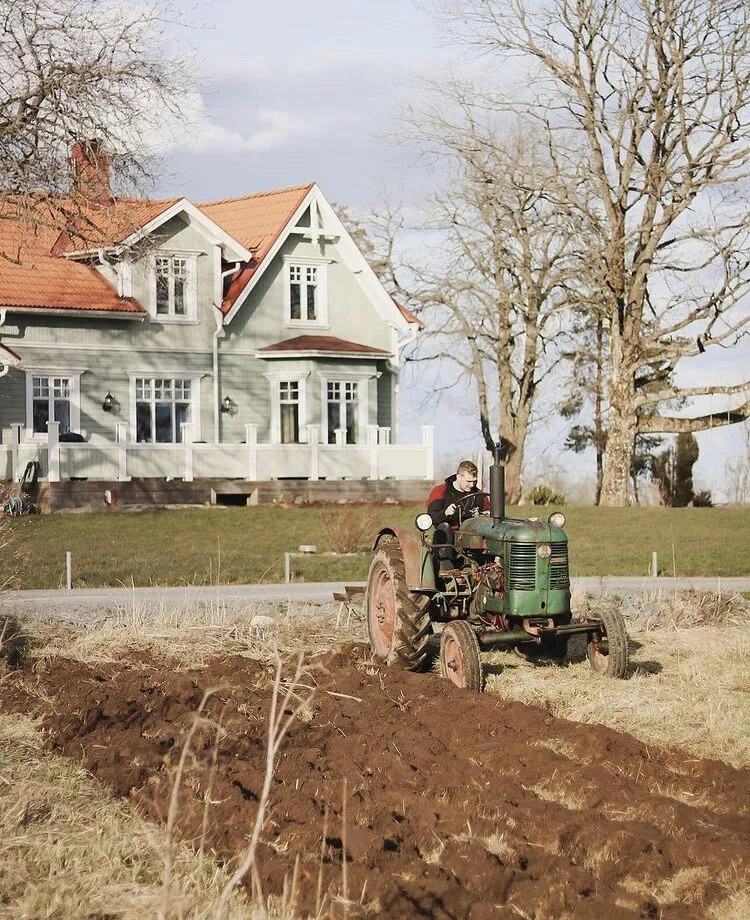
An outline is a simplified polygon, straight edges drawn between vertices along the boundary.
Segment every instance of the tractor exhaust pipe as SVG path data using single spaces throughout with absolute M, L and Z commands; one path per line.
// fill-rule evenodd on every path
M 505 518 L 505 471 L 504 466 L 500 461 L 500 449 L 498 445 L 494 449 L 494 463 L 489 467 L 490 483 L 490 511 L 493 521 L 499 523 Z

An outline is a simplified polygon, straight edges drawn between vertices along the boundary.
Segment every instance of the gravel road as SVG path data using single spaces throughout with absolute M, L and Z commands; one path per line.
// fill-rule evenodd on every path
M 39 590 L 8 592 L 0 597 L 0 608 L 6 613 L 40 616 L 47 620 L 74 622 L 89 619 L 117 608 L 134 607 L 140 610 L 202 606 L 247 607 L 254 604 L 291 602 L 321 604 L 332 601 L 333 592 L 344 591 L 345 583 L 328 582 L 254 585 L 114 588 L 59 590 Z M 582 589 L 588 593 L 625 595 L 648 592 L 671 592 L 690 588 L 724 594 L 750 590 L 750 577 L 712 578 L 704 577 L 682 578 L 605 577 L 573 578 L 572 583 L 573 590 Z M 347 584 L 363 587 L 364 582 Z

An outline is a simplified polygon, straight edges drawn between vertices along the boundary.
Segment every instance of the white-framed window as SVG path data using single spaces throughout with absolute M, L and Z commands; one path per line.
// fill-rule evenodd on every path
M 279 381 L 280 443 L 300 443 L 300 381 Z
M 180 443 L 182 439 L 182 423 L 197 423 L 199 412 L 195 407 L 199 406 L 198 381 L 190 378 L 164 377 L 133 377 L 132 382 L 132 392 L 133 408 L 131 417 L 136 441 L 143 443 Z M 199 437 L 199 432 L 194 429 L 193 438 Z
M 28 370 L 26 374 L 26 426 L 33 437 L 46 437 L 50 420 L 59 422 L 59 433 L 63 434 L 72 431 L 78 431 L 80 427 L 80 372 Z
M 276 372 L 269 375 L 271 395 L 271 443 L 284 444 L 305 443 L 307 438 L 306 383 L 308 372 L 303 374 Z
M 359 381 L 327 381 L 326 391 L 327 442 L 331 444 L 336 443 L 336 433 L 337 429 L 343 429 L 345 433 L 344 441 L 348 444 L 354 444 L 360 442 L 359 431 Z
M 158 252 L 152 258 L 151 311 L 153 316 L 161 321 L 187 321 L 195 318 L 197 314 L 197 298 L 195 278 L 196 272 L 196 258 L 193 254 Z
M 336 430 L 344 430 L 344 444 L 358 444 L 365 443 L 369 414 L 369 399 L 368 382 L 376 373 L 368 371 L 351 371 L 333 374 L 320 372 L 321 392 L 321 432 L 323 443 L 336 444 Z
M 284 282 L 285 288 L 285 322 L 287 326 L 325 326 L 327 322 L 328 307 L 327 302 L 327 267 L 330 260 L 288 257 L 285 260 Z
M 47 423 L 52 420 L 60 423 L 60 433 L 65 433 L 71 431 L 71 393 L 70 378 L 64 377 L 47 377 L 33 376 L 32 381 L 32 432 L 36 434 L 47 432 Z

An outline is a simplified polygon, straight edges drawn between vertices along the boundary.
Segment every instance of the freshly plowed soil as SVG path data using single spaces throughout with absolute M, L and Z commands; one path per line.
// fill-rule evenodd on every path
M 258 863 L 265 894 L 280 893 L 298 855 L 300 914 L 315 910 L 319 875 L 330 902 L 343 894 L 344 838 L 349 917 L 366 912 L 392 918 L 574 918 L 699 917 L 726 894 L 718 880 L 724 870 L 742 873 L 750 861 L 750 772 L 659 750 L 604 727 L 571 723 L 550 716 L 544 709 L 462 691 L 435 677 L 375 667 L 362 646 L 349 646 L 322 660 L 302 682 L 318 688 L 311 704 L 290 729 L 276 768 Z M 51 748 L 83 762 L 91 772 L 156 820 L 165 820 L 175 767 L 205 691 L 214 689 L 193 740 L 180 793 L 178 826 L 182 836 L 213 848 L 222 860 L 240 854 L 253 825 L 264 773 L 271 672 L 262 664 L 240 657 L 218 659 L 202 670 L 176 672 L 156 660 L 140 656 L 97 667 L 53 658 L 40 673 L 16 671 L 0 682 L 2 708 L 43 714 Z M 216 722 L 224 729 L 217 746 Z M 341 819 L 346 796 L 346 828 Z

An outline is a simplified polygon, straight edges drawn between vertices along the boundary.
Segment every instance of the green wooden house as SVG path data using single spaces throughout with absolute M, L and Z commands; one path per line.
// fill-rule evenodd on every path
M 0 220 L 0 248 L 17 256 L 0 260 L 0 479 L 17 479 L 29 458 L 40 461 L 42 479 L 124 480 L 139 477 L 278 479 L 432 478 L 432 430 L 425 427 L 420 444 L 400 445 L 397 420 L 399 355 L 418 332 L 419 320 L 389 297 L 316 183 L 200 204 L 182 198 L 166 200 L 116 199 L 109 192 L 106 158 L 91 159 L 82 145 L 77 152 L 77 182 L 88 191 L 86 205 L 64 229 Z

